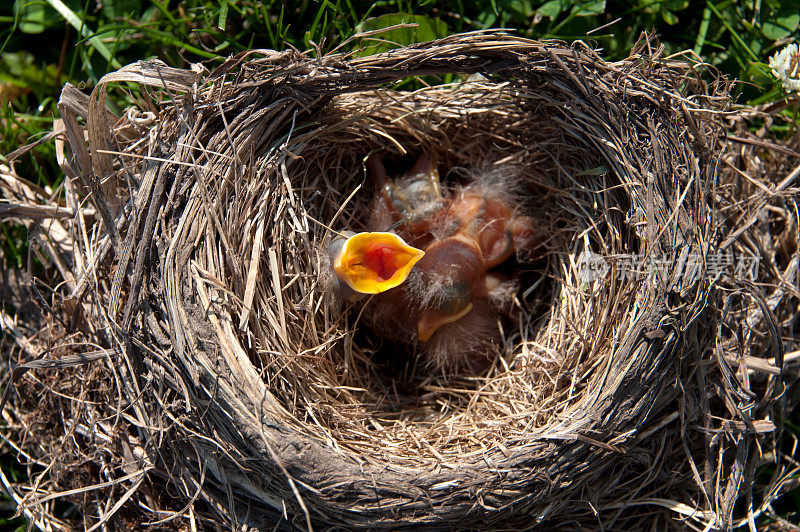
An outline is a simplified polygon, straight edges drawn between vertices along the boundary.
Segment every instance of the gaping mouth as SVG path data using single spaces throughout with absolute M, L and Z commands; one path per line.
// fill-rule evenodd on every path
M 424 256 L 424 251 L 410 246 L 400 237 L 392 233 L 378 232 L 365 232 L 353 235 L 346 240 L 334 262 L 334 269 L 339 277 L 356 292 L 367 294 L 377 294 L 398 286 L 406 280 L 412 268 Z

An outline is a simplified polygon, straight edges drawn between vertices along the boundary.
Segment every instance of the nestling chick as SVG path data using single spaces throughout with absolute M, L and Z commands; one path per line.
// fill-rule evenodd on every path
M 485 359 L 488 344 L 499 339 L 498 319 L 501 311 L 510 307 L 519 287 L 517 282 L 491 270 L 503 263 L 519 250 L 533 244 L 534 229 L 531 218 L 516 215 L 511 207 L 496 191 L 461 188 L 456 193 L 441 221 L 441 230 L 446 237 L 434 241 L 425 248 L 425 254 L 412 270 L 405 284 L 411 299 L 420 310 L 417 326 L 417 338 L 423 343 L 422 350 L 429 362 L 437 367 L 480 366 L 489 361 Z
M 383 163 L 375 157 L 370 157 L 368 164 L 374 181 L 379 184 L 380 189 L 371 207 L 368 225 L 371 230 L 385 231 L 392 229 L 413 245 L 423 247 L 429 244 L 433 239 L 432 231 L 442 220 L 447 203 L 442 193 L 436 161 L 431 155 L 423 154 L 408 173 L 394 180 L 389 180 Z
M 466 367 L 476 368 L 488 364 L 487 345 L 499 339 L 498 318 L 502 307 L 508 307 L 518 288 L 515 281 L 491 270 L 506 261 L 519 250 L 534 245 L 535 233 L 532 219 L 518 214 L 518 209 L 505 188 L 490 180 L 456 188 L 451 196 L 442 191 L 435 158 L 423 154 L 409 173 L 390 181 L 380 161 L 370 160 L 370 168 L 381 187 L 371 207 L 369 229 L 376 232 L 356 235 L 363 243 L 357 246 L 331 248 L 332 263 L 337 275 L 354 294 L 367 293 L 376 294 L 364 316 L 373 329 L 384 337 L 418 345 L 428 364 L 440 370 L 454 370 Z M 344 264 L 355 264 L 369 273 L 362 275 L 368 282 L 361 286 L 346 281 L 351 274 Z M 384 257 L 402 257 L 400 266 L 385 266 Z M 383 236 L 371 243 L 376 237 L 360 235 L 391 235 L 390 230 L 396 233 L 396 240 Z M 380 260 L 376 259 L 375 246 L 380 249 Z M 375 280 L 383 278 L 387 283 L 379 285 Z

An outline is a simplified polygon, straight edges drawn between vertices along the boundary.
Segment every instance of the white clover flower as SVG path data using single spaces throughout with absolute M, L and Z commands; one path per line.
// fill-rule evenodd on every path
M 780 79 L 785 90 L 790 91 L 800 92 L 800 52 L 797 44 L 789 44 L 782 50 L 769 59 L 769 64 L 775 77 Z

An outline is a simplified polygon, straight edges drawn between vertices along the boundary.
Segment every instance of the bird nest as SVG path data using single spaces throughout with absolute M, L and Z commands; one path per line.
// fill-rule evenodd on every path
M 18 354 L 15 405 L 19 425 L 14 442 L 38 434 L 38 443 L 20 444 L 33 462 L 57 455 L 54 467 L 30 472 L 39 490 L 14 492 L 31 519 L 55 527 L 51 492 L 68 489 L 89 522 L 208 526 L 220 521 L 267 530 L 282 522 L 304 528 L 515 527 L 558 522 L 629 529 L 643 516 L 667 524 L 688 520 L 724 529 L 759 507 L 748 483 L 776 437 L 773 408 L 783 389 L 781 324 L 753 282 L 784 286 L 783 298 L 798 296 L 779 281 L 786 268 L 736 269 L 756 226 L 749 218 L 752 206 L 783 195 L 756 196 L 758 179 L 775 192 L 768 179 L 731 160 L 724 119 L 733 117 L 724 85 L 701 75 L 688 57 L 662 57 L 657 44 L 644 37 L 624 62 L 608 63 L 584 43 L 538 42 L 496 33 L 465 34 L 368 57 L 254 50 L 234 56 L 213 71 L 173 69 L 157 61 L 138 62 L 104 77 L 89 97 L 67 85 L 60 101 L 59 157 L 67 177 L 59 194 L 26 215 L 44 236 L 43 253 L 64 281 L 47 294 L 49 327 Z M 400 175 L 424 155 L 435 155 L 443 189 L 452 195 L 487 175 L 500 176 L 516 211 L 534 220 L 537 244 L 514 254 L 503 266 L 515 283 L 506 311 L 486 314 L 498 333 L 480 347 L 489 364 L 479 367 L 426 364 L 423 341 L 394 339 L 369 320 L 379 300 L 343 301 L 330 287 L 327 245 L 345 231 L 366 232 L 380 186 L 368 162 L 377 157 L 392 175 Z M 129 92 L 134 106 L 119 114 L 110 110 L 104 94 L 110 89 Z M 34 203 L 37 195 L 17 181 L 15 199 Z M 748 494 L 745 512 L 733 514 L 740 492 Z M 52 343 L 45 355 L 36 350 L 37 341 Z M 784 220 L 788 242 L 798 229 Z

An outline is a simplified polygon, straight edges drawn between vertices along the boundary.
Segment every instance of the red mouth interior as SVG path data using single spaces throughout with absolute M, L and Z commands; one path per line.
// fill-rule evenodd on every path
M 394 249 L 388 244 L 381 242 L 371 242 L 365 248 L 361 262 L 362 266 L 376 273 L 381 279 L 386 280 L 390 278 L 398 269 L 396 263 L 397 255 Z

